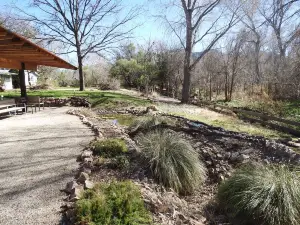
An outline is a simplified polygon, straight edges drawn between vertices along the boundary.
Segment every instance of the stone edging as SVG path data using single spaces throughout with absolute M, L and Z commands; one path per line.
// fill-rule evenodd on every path
M 65 189 L 61 190 L 67 194 L 67 196 L 64 200 L 67 202 L 61 206 L 61 212 L 63 215 L 63 224 L 73 224 L 75 221 L 75 202 L 80 199 L 80 197 L 84 190 L 94 188 L 94 183 L 90 179 L 89 175 L 92 173 L 93 167 L 93 152 L 89 148 L 85 148 L 82 152 L 78 158 L 78 161 L 80 161 L 80 165 L 73 180 L 67 183 Z M 80 114 L 78 110 L 72 109 L 68 111 L 67 110 L 67 114 L 74 115 L 78 116 L 82 122 L 84 124 L 91 128 L 94 134 L 96 139 L 99 138 L 103 138 L 103 135 L 99 127 L 95 125 L 84 116 L 85 115 Z

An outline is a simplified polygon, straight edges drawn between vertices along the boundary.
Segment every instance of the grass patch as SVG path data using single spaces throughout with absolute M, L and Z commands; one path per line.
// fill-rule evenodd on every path
M 131 125 L 136 118 L 136 116 L 129 114 L 104 114 L 100 116 L 103 119 L 113 120 L 117 120 L 117 121 L 120 125 L 129 126 Z
M 142 154 L 146 160 L 153 175 L 157 181 L 165 186 L 173 189 L 177 192 L 184 194 L 192 193 L 195 189 L 199 188 L 206 176 L 206 170 L 199 158 L 198 154 L 187 141 L 183 139 L 177 134 L 171 131 L 163 129 L 165 130 L 155 130 L 144 134 L 140 134 L 137 138 L 137 142 L 140 148 Z
M 106 108 L 110 109 L 118 107 L 139 106 L 145 106 L 152 103 L 148 100 L 143 99 L 127 95 L 118 93 L 95 90 L 78 91 L 74 89 L 72 90 L 62 90 L 57 89 L 53 90 L 28 90 L 27 93 L 28 96 L 52 97 L 59 98 L 74 97 L 72 96 L 83 97 L 88 98 L 94 108 L 103 107 L 101 108 Z M 4 96 L 4 97 L 9 98 L 20 97 L 20 90 L 13 90 L 11 91 L 6 91 L 0 94 Z
M 152 220 L 150 214 L 145 208 L 139 189 L 131 181 L 127 181 L 123 182 L 113 182 L 109 184 L 99 184 L 94 187 L 94 189 L 85 191 L 82 198 L 76 202 L 76 224 L 97 225 L 148 225 L 152 224 Z
M 152 127 L 161 124 L 170 124 L 174 125 L 175 123 L 170 119 L 159 116 L 148 116 L 146 117 L 139 117 L 132 121 L 131 125 L 129 126 L 129 130 L 132 132 L 134 132 L 138 130 L 147 130 Z
M 252 167 L 245 167 L 236 172 L 233 176 L 220 186 L 218 193 L 218 199 L 221 205 L 227 210 L 230 217 L 241 221 L 241 223 L 248 223 L 270 225 L 295 225 L 299 224 L 300 216 L 300 184 L 299 175 L 294 171 L 290 171 L 288 167 L 281 165 L 279 166 L 270 166 L 266 167 L 260 166 L 254 168 Z
M 111 138 L 107 139 L 99 141 L 94 141 L 92 144 L 93 150 L 96 155 L 104 157 L 115 157 L 127 152 L 128 150 L 127 146 L 124 140 L 116 138 Z

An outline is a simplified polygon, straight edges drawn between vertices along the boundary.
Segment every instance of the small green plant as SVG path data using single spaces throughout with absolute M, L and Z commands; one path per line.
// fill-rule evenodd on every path
M 172 120 L 158 116 L 149 116 L 147 117 L 142 117 L 135 119 L 129 127 L 129 131 L 134 132 L 138 130 L 145 130 L 149 129 L 154 126 L 162 124 L 174 124 L 174 122 Z
M 147 161 L 154 177 L 155 177 L 157 181 L 167 187 L 173 188 L 176 191 L 183 194 L 191 193 L 200 186 L 205 179 L 206 175 L 206 169 L 200 160 L 197 152 L 195 152 L 191 145 L 177 134 L 169 130 L 165 129 L 163 130 L 155 130 L 144 134 L 140 134 L 137 138 L 137 142 L 141 150 L 142 154 Z
M 109 184 L 97 184 L 94 189 L 85 191 L 82 198 L 76 202 L 76 224 L 97 225 L 149 225 L 153 223 L 149 212 L 145 208 L 139 188 L 129 181 L 124 182 L 113 182 Z
M 300 218 L 300 181 L 299 176 L 296 171 L 291 171 L 288 167 L 280 165 L 282 166 L 269 166 L 265 167 L 261 166 L 254 167 L 247 166 L 237 171 L 234 175 L 221 185 L 218 191 L 218 200 L 221 206 L 227 210 L 229 216 L 235 220 L 239 220 L 243 223 L 248 223 L 270 225 L 295 225 L 299 224 Z
M 127 152 L 128 150 L 127 146 L 124 140 L 115 138 L 111 138 L 109 139 L 102 140 L 100 141 L 96 141 L 92 143 L 92 146 L 94 150 L 94 153 L 97 155 L 105 157 L 115 157 L 122 154 Z
M 96 166 L 100 166 L 104 165 L 107 161 L 108 159 L 105 158 L 100 156 L 101 157 L 97 157 L 99 158 L 94 159 L 93 165 Z
M 119 169 L 123 169 L 125 170 L 129 168 L 130 164 L 130 163 L 127 157 L 123 155 L 119 155 L 114 158 L 112 158 L 110 165 L 113 168 Z

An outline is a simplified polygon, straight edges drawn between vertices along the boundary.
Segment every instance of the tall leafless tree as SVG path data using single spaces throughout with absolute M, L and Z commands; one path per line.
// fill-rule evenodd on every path
M 91 53 L 95 53 L 101 55 L 106 52 L 111 52 L 112 49 L 117 48 L 118 42 L 131 37 L 131 32 L 136 26 L 134 25 L 129 27 L 129 23 L 137 16 L 138 12 L 137 8 L 133 8 L 125 13 L 121 4 L 121 0 L 32 0 L 31 6 L 38 9 L 41 13 L 37 14 L 29 11 L 18 8 L 24 15 L 24 20 L 34 22 L 42 34 L 42 38 L 52 42 L 60 42 L 65 48 L 64 54 L 76 53 L 77 55 L 80 85 L 80 90 L 83 91 L 85 87 L 83 69 L 83 61 L 86 56 Z
M 228 12 L 220 0 L 210 0 L 206 1 L 200 0 L 180 0 L 182 2 L 173 4 L 182 11 L 184 16 L 174 22 L 165 17 L 165 19 L 172 30 L 179 39 L 185 51 L 184 68 L 184 77 L 181 102 L 186 104 L 189 100 L 191 82 L 191 75 L 196 65 L 203 57 L 206 53 L 210 51 L 213 47 L 230 29 L 230 28 L 236 24 L 237 20 L 234 12 Z M 192 54 L 196 45 L 202 45 L 203 49 L 201 53 L 196 56 Z
M 300 9 L 299 5 L 295 5 L 299 1 L 275 0 L 267 0 L 262 6 L 260 10 L 262 15 L 265 19 L 265 23 L 271 27 L 277 41 L 278 53 L 279 57 L 274 57 L 277 59 L 275 65 L 277 65 L 274 72 L 275 76 L 278 76 L 279 69 L 284 66 L 285 62 L 284 63 L 288 47 L 292 44 L 291 43 L 300 35 L 300 26 L 299 17 Z
M 254 53 L 252 58 L 254 59 L 254 79 L 255 83 L 260 83 L 262 76 L 260 66 L 260 53 L 262 45 L 263 33 L 263 29 L 265 29 L 264 25 L 264 21 L 259 14 L 260 0 L 247 0 L 249 1 L 244 1 L 244 2 L 241 6 L 241 8 L 239 18 L 242 23 L 249 32 L 248 36 L 247 41 L 253 45 L 254 49 L 253 53 Z

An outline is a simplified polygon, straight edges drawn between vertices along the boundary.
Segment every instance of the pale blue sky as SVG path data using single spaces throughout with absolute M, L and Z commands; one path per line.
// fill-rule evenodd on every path
M 157 13 L 157 5 L 155 4 L 155 0 L 124 0 L 122 3 L 128 7 L 133 7 L 139 5 L 143 5 L 145 11 L 141 14 L 137 20 L 140 24 L 141 22 L 143 24 L 137 28 L 134 32 L 135 35 L 139 41 L 140 42 L 142 42 L 149 39 L 163 39 L 167 36 L 164 31 L 164 27 L 163 27 L 161 22 L 157 21 L 153 16 Z M 9 13 L 9 11 L 10 5 L 15 4 L 19 7 L 25 9 L 26 9 L 30 0 L 0 0 L 0 12 L 5 12 Z M 37 14 L 41 12 L 37 11 L 36 11 Z
M 142 24 L 134 31 L 135 38 L 131 40 L 135 44 L 143 44 L 149 41 L 163 41 L 168 44 L 172 44 L 174 46 L 180 46 L 180 43 L 177 37 L 168 31 L 167 26 L 161 19 L 157 19 L 156 15 L 167 15 L 170 20 L 177 21 L 180 13 L 182 13 L 181 9 L 175 9 L 162 3 L 169 2 L 169 0 L 123 0 L 123 5 L 129 8 L 142 5 L 143 7 L 143 11 L 141 14 L 133 23 L 138 23 Z M 13 4 L 14 4 L 26 11 L 34 12 L 37 17 L 40 13 L 41 18 L 43 14 L 39 10 L 31 11 L 34 9 L 28 8 L 28 4 L 33 0 L 0 0 L 0 12 L 9 14 L 11 10 Z M 210 39 L 210 37 L 202 41 L 195 47 L 194 51 L 202 51 L 206 46 Z M 70 62 L 76 63 L 76 54 L 68 55 L 61 56 Z M 207 28 L 206 21 L 202 25 L 202 31 L 205 32 Z M 210 19 L 211 18 L 207 18 L 208 24 Z M 185 31 L 183 29 L 183 37 Z
M 143 11 L 137 19 L 132 23 L 137 23 L 142 24 L 134 30 L 132 42 L 136 44 L 143 44 L 150 40 L 153 41 L 159 40 L 163 40 L 170 41 L 170 35 L 166 34 L 165 29 L 161 21 L 158 21 L 153 15 L 157 14 L 158 7 L 155 3 L 159 2 L 161 0 L 123 0 L 123 5 L 129 9 L 130 8 L 138 6 L 143 6 Z M 13 12 L 12 7 L 14 5 L 26 11 L 26 9 L 32 13 L 33 12 L 36 16 L 40 14 L 42 17 L 42 12 L 35 10 L 34 11 L 32 7 L 28 8 L 29 4 L 32 0 L 0 0 L 0 13 L 10 14 L 10 12 Z M 77 59 L 76 54 L 73 53 L 68 55 L 61 55 L 61 57 L 72 63 L 77 64 Z

